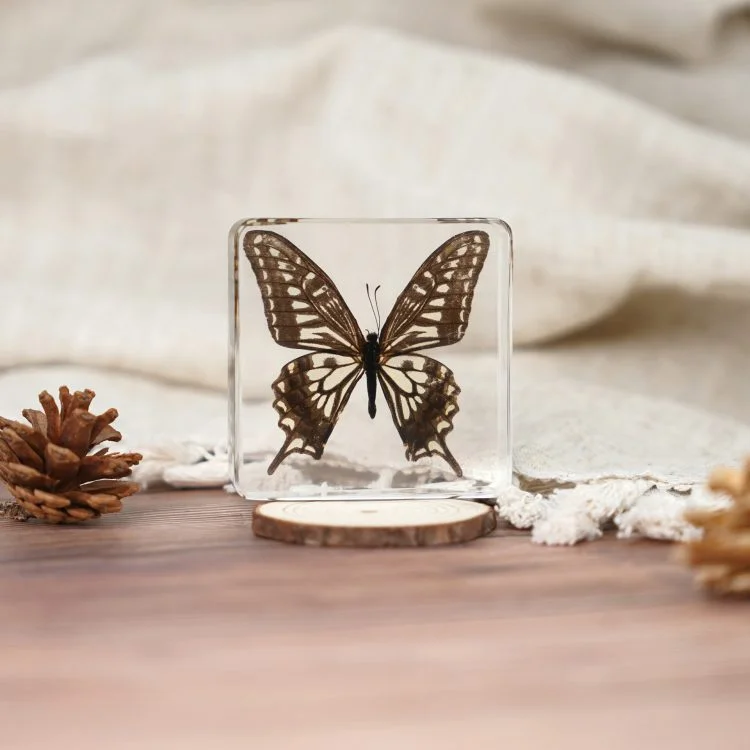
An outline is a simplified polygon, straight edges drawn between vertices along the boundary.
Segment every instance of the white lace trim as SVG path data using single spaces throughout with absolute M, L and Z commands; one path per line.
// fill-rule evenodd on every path
M 710 492 L 702 485 L 658 483 L 648 479 L 607 479 L 557 487 L 546 493 L 529 491 L 514 486 L 503 492 L 496 502 L 499 517 L 515 528 L 530 530 L 532 542 L 551 545 L 570 545 L 601 537 L 607 527 L 614 527 L 619 538 L 642 537 L 661 540 L 683 541 L 694 537 L 700 533 L 684 520 L 684 511 L 689 507 L 719 508 L 726 505 L 727 500 Z M 224 446 L 206 446 L 195 443 L 177 443 L 145 451 L 143 463 L 134 470 L 134 478 L 146 487 L 161 483 L 178 488 L 222 488 L 231 492 L 228 455 Z M 248 470 L 258 467 L 253 480 L 260 492 L 306 481 L 304 475 L 292 466 L 281 466 L 278 473 L 269 478 L 265 472 L 265 463 L 248 464 Z

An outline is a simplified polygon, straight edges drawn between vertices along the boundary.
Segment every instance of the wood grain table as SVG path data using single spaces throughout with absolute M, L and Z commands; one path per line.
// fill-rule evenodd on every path
M 694 588 L 690 574 L 674 561 L 670 544 L 605 539 L 571 548 L 537 547 L 526 535 L 506 529 L 469 545 L 426 549 L 357 550 L 298 547 L 254 538 L 249 528 L 251 504 L 223 492 L 150 493 L 132 498 L 123 512 L 83 527 L 50 527 L 0 520 L 0 617 L 0 749 L 34 748 L 119 749 L 332 748 L 723 748 L 750 749 L 750 604 L 710 601 Z

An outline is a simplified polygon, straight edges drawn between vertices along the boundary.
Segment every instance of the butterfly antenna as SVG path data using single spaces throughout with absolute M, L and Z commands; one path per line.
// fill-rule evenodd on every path
M 373 304 L 373 299 L 370 292 L 369 284 L 366 282 L 366 291 L 373 315 L 375 319 L 378 332 L 380 331 L 379 315 L 376 311 L 376 305 Z M 375 298 L 375 302 L 377 303 L 377 289 L 380 287 L 376 287 L 374 294 Z
M 381 326 L 381 316 L 379 308 L 379 305 L 377 297 L 377 293 L 380 288 L 380 284 L 375 288 L 374 292 L 375 308 L 377 313 L 376 317 L 377 323 L 377 327 L 378 335 L 380 334 Z

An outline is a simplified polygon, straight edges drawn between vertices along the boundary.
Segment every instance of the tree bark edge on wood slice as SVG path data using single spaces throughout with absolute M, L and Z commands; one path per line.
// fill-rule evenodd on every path
M 465 543 L 490 534 L 498 526 L 494 507 L 466 500 L 449 500 L 371 500 L 327 501 L 271 501 L 258 504 L 254 509 L 252 517 L 252 529 L 255 536 L 288 543 L 313 546 L 338 547 L 405 547 L 432 546 Z

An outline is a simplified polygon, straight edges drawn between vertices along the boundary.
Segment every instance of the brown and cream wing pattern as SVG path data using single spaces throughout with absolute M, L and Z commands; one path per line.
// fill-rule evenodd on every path
M 444 459 L 459 477 L 464 476 L 461 467 L 446 444 L 446 437 L 453 428 L 453 419 L 459 410 L 458 397 L 460 390 L 450 369 L 442 363 L 425 355 L 413 354 L 390 357 L 379 369 L 378 378 L 394 422 L 405 449 L 406 458 L 411 461 L 436 455 Z
M 466 231 L 453 236 L 435 250 L 417 270 L 398 298 L 381 331 L 381 352 L 386 356 L 454 344 L 462 339 L 467 329 L 476 284 L 488 253 L 490 243 L 489 236 L 485 231 Z
M 284 443 L 268 468 L 268 474 L 272 474 L 286 457 L 293 453 L 307 454 L 318 460 L 321 456 L 325 446 L 355 386 L 364 373 L 361 363 L 352 356 L 317 352 L 299 357 L 285 364 L 272 386 L 275 398 L 273 404 L 279 415 L 278 425 L 285 434 Z
M 460 477 L 464 473 L 445 442 L 457 413 L 460 389 L 451 370 L 443 363 L 417 352 L 423 349 L 451 345 L 461 340 L 467 330 L 475 287 L 489 250 L 489 235 L 483 231 L 468 231 L 456 234 L 431 253 L 400 294 L 381 331 L 377 364 L 364 360 L 365 340 L 359 325 L 330 277 L 294 244 L 277 233 L 266 229 L 247 232 L 242 245 L 260 287 L 268 329 L 278 344 L 311 352 L 286 363 L 272 385 L 279 426 L 285 434 L 284 443 L 267 470 L 271 475 L 291 453 L 301 453 L 319 459 L 332 432 L 358 381 L 366 371 L 377 378 L 410 462 L 433 455 L 443 458 Z
M 268 328 L 275 341 L 283 346 L 316 351 L 345 351 L 359 357 L 364 341 L 359 325 L 331 279 L 317 264 L 286 238 L 271 230 L 254 230 L 246 233 L 243 242 L 244 251 L 251 265 L 261 292 Z

